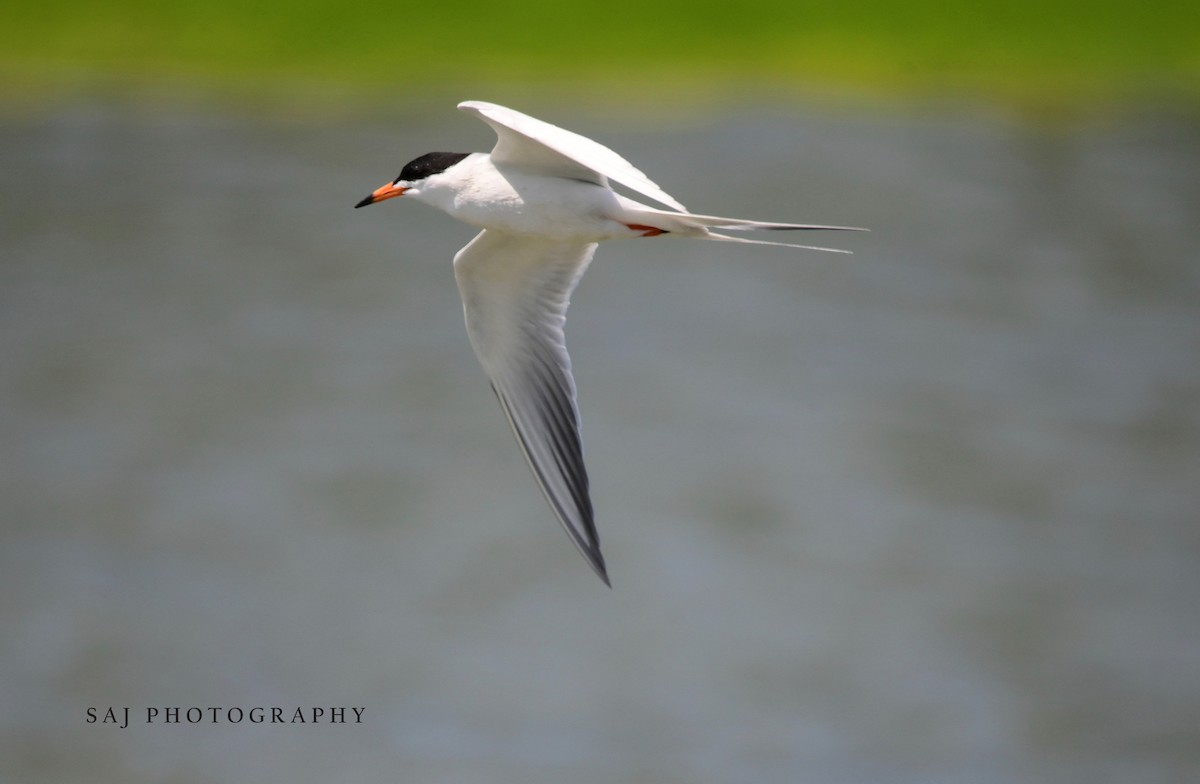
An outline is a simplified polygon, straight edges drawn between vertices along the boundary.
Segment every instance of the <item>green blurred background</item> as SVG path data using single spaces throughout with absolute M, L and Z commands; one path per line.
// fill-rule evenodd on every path
M 330 0 L 209 0 L 192 4 L 134 0 L 8 0 L 0 10 L 0 74 L 8 96 L 59 96 L 63 91 L 191 86 L 279 95 L 283 89 L 316 87 L 335 93 L 497 84 L 532 84 L 577 90 L 585 84 L 610 97 L 653 96 L 656 102 L 724 98 L 753 89 L 868 96 L 962 96 L 1049 111 L 1145 100 L 1194 104 L 1200 97 L 1200 4 L 1180 0 L 1134 5 L 1113 0 L 1083 3 L 1070 0 L 856 0 L 834 3 L 762 0 L 746 3 L 706 0 L 615 0 L 416 3 L 343 3 Z

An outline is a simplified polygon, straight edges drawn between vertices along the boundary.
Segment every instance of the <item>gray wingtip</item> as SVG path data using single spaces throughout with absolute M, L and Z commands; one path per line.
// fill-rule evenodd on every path
M 595 573 L 607 587 L 612 588 L 612 584 L 608 575 L 605 560 L 597 540 L 586 541 L 577 536 L 569 528 L 568 531 L 572 533 L 570 539 Z
M 585 556 L 591 566 L 597 575 L 610 590 L 612 585 L 607 573 L 605 562 L 598 548 L 585 552 Z
M 613 588 L 607 573 L 606 563 L 597 539 L 590 541 L 583 540 L 572 533 L 571 539 L 573 543 L 592 569 L 608 588 Z M 590 526 L 594 536 L 594 526 Z

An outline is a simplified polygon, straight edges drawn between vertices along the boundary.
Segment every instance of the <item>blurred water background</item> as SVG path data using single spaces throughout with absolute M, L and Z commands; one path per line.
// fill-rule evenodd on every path
M 934 105 L 754 92 L 698 101 L 562 91 L 524 82 L 421 92 L 349 111 L 155 100 L 112 89 L 108 78 L 0 111 L 0 455 L 0 761 L 0 780 L 18 782 L 544 782 L 653 784 L 748 782 L 1188 782 L 1200 779 L 1200 129 L 1185 101 L 1101 110 L 1071 122 L 1041 122 L 984 101 Z M 605 590 L 571 546 L 537 491 L 466 340 L 449 260 L 474 232 L 442 214 L 400 200 L 358 212 L 350 206 L 420 152 L 489 149 L 490 130 L 452 108 L 459 98 L 499 99 L 617 148 L 697 212 L 869 226 L 872 234 L 821 237 L 855 256 L 655 239 L 604 245 L 575 296 L 568 325 L 599 527 L 615 588 Z M 144 724 L 148 707 L 363 706 L 361 725 Z M 132 707 L 129 729 L 87 723 L 87 708 Z

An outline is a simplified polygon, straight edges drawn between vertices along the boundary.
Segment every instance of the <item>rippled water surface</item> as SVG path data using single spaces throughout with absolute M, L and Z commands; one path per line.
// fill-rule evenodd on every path
M 614 145 L 697 212 L 870 226 L 872 234 L 820 238 L 856 251 L 853 257 L 658 238 L 605 245 L 576 295 L 567 334 L 576 365 L 595 504 L 615 589 L 603 588 L 571 546 L 537 492 L 466 340 L 449 260 L 473 232 L 424 206 L 395 201 L 359 212 L 349 207 L 422 151 L 489 147 L 489 131 L 447 106 L 441 112 L 373 121 L 253 120 L 178 110 L 153 113 L 85 105 L 0 121 L 0 431 L 2 438 L 0 779 L 63 782 L 688 782 L 1181 782 L 1200 777 L 1200 128 L 1163 118 L 1052 132 L 979 119 L 845 115 L 795 107 L 649 121 L 544 105 L 538 113 Z M 148 707 L 364 706 L 361 725 L 144 724 Z M 129 729 L 87 723 L 87 707 L 131 706 Z

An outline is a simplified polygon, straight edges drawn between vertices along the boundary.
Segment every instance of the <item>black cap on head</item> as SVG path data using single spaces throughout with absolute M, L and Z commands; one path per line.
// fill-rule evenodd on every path
M 469 155 L 469 153 L 437 152 L 431 152 L 420 156 L 406 164 L 394 182 L 407 181 L 418 181 L 434 174 L 440 173 L 454 165 Z

